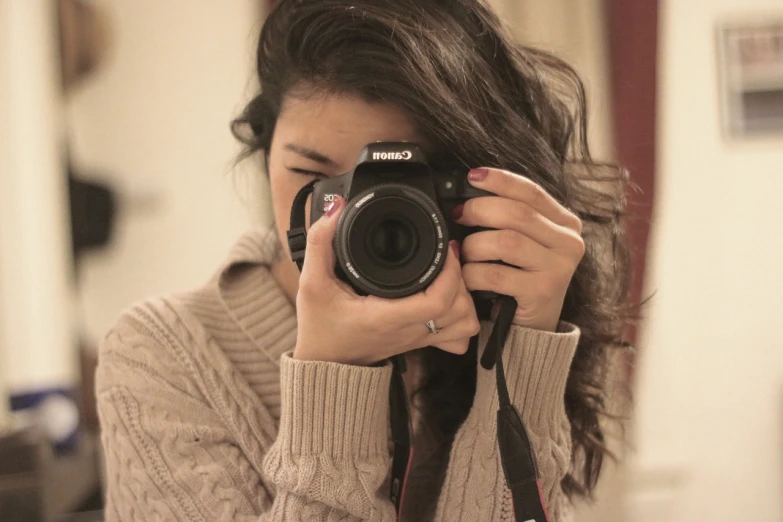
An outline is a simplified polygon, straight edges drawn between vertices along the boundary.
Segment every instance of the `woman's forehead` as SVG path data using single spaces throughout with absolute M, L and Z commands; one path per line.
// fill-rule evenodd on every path
M 290 97 L 285 100 L 276 126 L 276 140 L 281 140 L 284 146 L 292 142 L 297 146 L 316 149 L 338 162 L 354 162 L 362 148 L 369 143 L 380 141 L 404 141 L 419 142 L 421 137 L 412 120 L 405 112 L 391 105 L 378 103 L 370 103 L 359 97 L 342 95 L 307 97 Z

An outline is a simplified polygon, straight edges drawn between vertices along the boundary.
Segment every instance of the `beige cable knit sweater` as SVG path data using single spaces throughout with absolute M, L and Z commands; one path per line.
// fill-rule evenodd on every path
M 123 315 L 102 343 L 97 377 L 97 396 L 107 468 L 107 521 L 270 521 L 395 520 L 395 512 L 387 494 L 390 469 L 388 403 L 391 368 L 294 361 L 290 355 L 296 340 L 296 312 L 267 269 L 282 250 L 275 232 L 249 232 L 234 248 L 227 263 L 206 286 L 192 293 L 152 299 L 133 307 Z M 417 419 L 414 460 L 405 499 L 404 520 L 475 521 L 512 521 L 512 510 L 498 455 L 495 422 L 497 403 L 494 373 L 479 367 L 476 396 L 471 410 L 450 447 L 439 441 L 424 419 Z M 562 322 L 559 334 L 513 327 L 505 353 L 510 395 L 526 421 L 537 455 L 551 520 L 565 521 L 568 503 L 559 485 L 570 463 L 570 431 L 564 408 L 565 383 L 580 332 L 576 328 Z M 483 347 L 490 325 L 483 325 L 481 341 Z

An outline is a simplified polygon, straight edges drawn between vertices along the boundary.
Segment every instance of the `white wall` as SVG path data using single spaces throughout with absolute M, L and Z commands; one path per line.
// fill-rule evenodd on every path
M 715 29 L 717 21 L 757 13 L 763 18 L 771 13 L 783 16 L 781 0 L 669 0 L 663 2 L 660 82 L 659 175 L 648 290 L 658 290 L 642 335 L 636 426 L 638 494 L 630 500 L 649 509 L 636 520 L 769 522 L 783 520 L 783 335 L 780 325 L 783 309 L 783 234 L 780 227 L 783 220 L 783 138 L 734 142 L 726 141 L 721 133 Z M 675 502 L 670 512 L 662 507 L 656 519 L 649 512 L 655 502 L 643 490 L 656 480 L 660 502 Z
M 229 121 L 240 112 L 253 87 L 252 68 L 260 15 L 258 0 L 202 0 L 183 2 L 171 0 L 103 0 L 114 26 L 114 44 L 108 64 L 71 101 L 70 118 L 75 157 L 86 172 L 97 171 L 135 200 L 125 205 L 111 250 L 88 256 L 81 272 L 81 308 L 85 329 L 90 339 L 97 342 L 125 306 L 150 294 L 192 288 L 201 284 L 215 271 L 237 237 L 248 225 L 249 217 L 258 215 L 256 187 L 243 182 L 251 176 L 262 177 L 259 169 L 244 177 L 232 172 L 232 163 L 239 149 L 229 132 Z M 245 163 L 242 170 L 253 170 L 252 162 Z M 144 199 L 158 199 L 157 204 L 143 203 Z
M 66 181 L 60 146 L 62 118 L 54 4 L 48 0 L 3 0 L 0 7 L 0 103 L 2 152 L 0 156 L 0 314 L 0 370 L 2 387 L 13 393 L 27 392 L 42 387 L 66 387 L 74 383 L 76 374 L 71 318 L 72 289 L 70 284 L 69 231 L 67 224 L 67 208 Z

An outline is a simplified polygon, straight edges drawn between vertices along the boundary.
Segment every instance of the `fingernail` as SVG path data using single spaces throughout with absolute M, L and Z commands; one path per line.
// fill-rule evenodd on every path
M 478 168 L 471 170 L 468 174 L 468 180 L 471 182 L 482 182 L 488 177 L 489 173 L 489 169 L 485 168 Z
M 464 210 L 464 204 L 460 204 L 453 209 L 451 216 L 452 220 L 458 220 L 462 217 Z
M 451 242 L 450 240 L 450 245 L 458 261 L 459 259 L 460 261 L 460 246 L 458 241 L 454 240 L 452 240 Z
M 340 198 L 336 197 L 328 206 L 326 209 L 325 213 L 326 217 L 331 217 L 338 209 L 340 205 Z

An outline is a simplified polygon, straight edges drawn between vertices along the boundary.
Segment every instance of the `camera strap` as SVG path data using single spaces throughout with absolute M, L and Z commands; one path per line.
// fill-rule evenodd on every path
M 497 436 L 501 462 L 507 486 L 511 493 L 516 522 L 550 522 L 540 485 L 538 470 L 531 442 L 520 414 L 510 399 L 502 358 L 504 348 L 517 306 L 517 301 L 513 297 L 501 295 L 498 299 L 500 310 L 481 359 L 481 366 L 488 370 L 495 366 L 499 408 L 497 415 Z
M 497 416 L 497 436 L 501 462 L 507 485 L 511 493 L 516 522 L 550 522 L 540 485 L 538 471 L 532 446 L 522 418 L 510 399 L 502 359 L 504 348 L 517 306 L 516 300 L 509 296 L 499 296 L 500 309 L 481 359 L 481 366 L 488 370 L 495 368 L 499 405 Z M 413 455 L 411 422 L 407 395 L 402 376 L 406 370 L 404 354 L 391 358 L 393 369 L 390 391 L 390 418 L 394 448 L 393 454 L 390 498 L 395 507 L 399 521 L 402 512 L 405 488 Z M 287 239 L 292 258 L 301 272 L 304 262 L 306 245 L 305 210 L 307 197 L 312 193 L 317 180 L 313 180 L 298 192 L 293 202 Z
M 307 198 L 313 191 L 318 179 L 312 181 L 300 189 L 293 201 L 289 229 L 287 232 L 287 240 L 292 259 L 296 264 L 301 273 L 303 267 L 306 247 L 306 229 L 305 225 L 306 213 L 306 204 Z
M 403 379 L 403 375 L 406 370 L 405 355 L 399 355 L 391 358 L 393 369 L 390 391 L 390 417 L 392 436 L 394 447 L 392 461 L 392 469 L 390 499 L 395 506 L 398 521 L 401 519 L 404 499 L 405 488 L 413 456 L 414 450 L 412 443 L 412 427 L 407 394 Z

